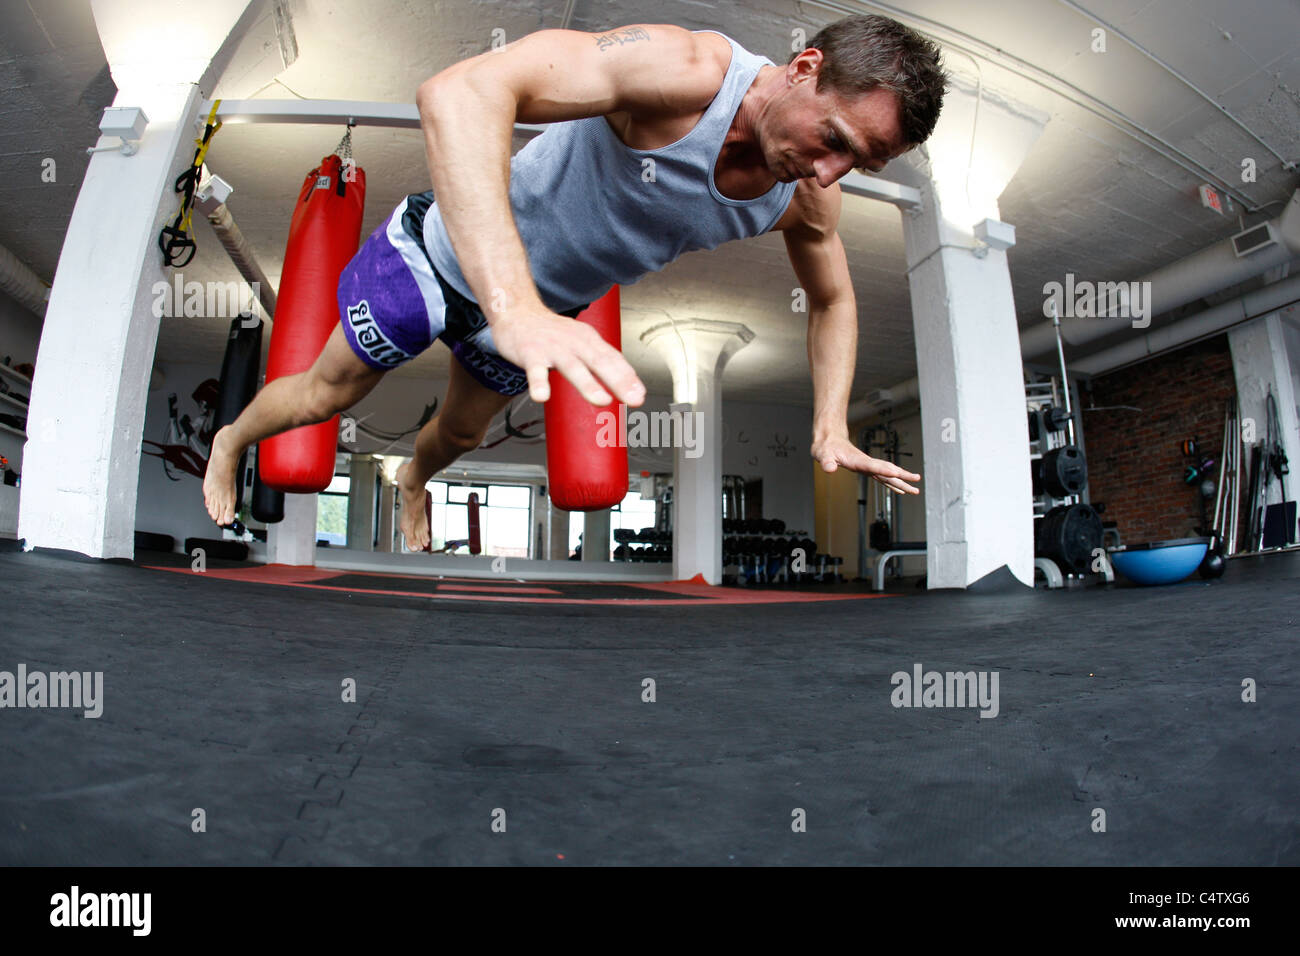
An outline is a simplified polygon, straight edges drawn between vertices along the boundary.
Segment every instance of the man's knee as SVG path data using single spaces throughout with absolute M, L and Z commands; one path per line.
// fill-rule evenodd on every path
M 351 403 L 347 389 L 323 381 L 309 372 L 302 393 L 302 398 L 298 406 L 300 425 L 309 425 L 323 422 L 349 407 Z
M 486 434 L 486 427 L 478 429 L 464 423 L 457 423 L 446 420 L 445 416 L 440 416 L 438 422 L 438 432 L 444 443 L 459 454 L 463 454 L 478 448 Z

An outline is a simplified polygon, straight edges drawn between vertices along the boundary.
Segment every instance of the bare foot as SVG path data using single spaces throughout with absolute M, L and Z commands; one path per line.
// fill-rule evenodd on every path
M 238 466 L 239 450 L 232 447 L 228 425 L 219 430 L 214 437 L 203 484 L 205 503 L 208 513 L 219 526 L 231 525 L 235 517 L 235 474 Z
M 400 528 L 405 538 L 407 549 L 421 551 L 430 544 L 430 530 L 425 507 L 425 488 L 423 484 L 412 487 L 407 484 L 412 462 L 408 461 L 398 467 L 396 474 L 398 491 L 401 495 L 401 515 Z

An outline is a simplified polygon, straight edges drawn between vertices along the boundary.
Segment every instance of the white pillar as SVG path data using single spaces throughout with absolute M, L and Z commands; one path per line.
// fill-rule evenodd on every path
M 611 523 L 611 513 L 609 508 L 584 512 L 584 522 L 581 561 L 609 562 L 611 556 L 609 546 Z
M 684 441 L 674 441 L 673 573 L 676 579 L 689 579 L 699 574 L 710 584 L 720 584 L 722 569 L 721 478 L 721 422 L 722 378 L 728 359 L 756 337 L 744 324 L 694 319 L 657 325 L 643 332 L 640 341 L 652 348 L 667 362 L 673 379 L 674 413 L 694 417 L 690 426 L 694 447 L 687 448 Z
M 19 531 L 29 546 L 67 549 L 102 558 L 131 557 L 146 397 L 160 320 L 153 313 L 153 284 L 168 280 L 156 242 L 160 226 L 174 217 L 179 200 L 172 183 L 193 158 L 197 109 L 254 18 L 249 0 L 216 0 L 184 10 L 165 0 L 95 0 L 92 9 L 118 93 L 114 106 L 142 108 L 149 122 L 135 156 L 114 150 L 95 154 L 89 163 L 63 245 L 42 332 L 38 371 L 31 394 Z M 117 145 L 116 138 L 102 137 L 103 145 Z
M 375 484 L 379 472 L 378 463 L 372 456 L 353 454 L 350 461 L 350 487 L 347 516 L 347 547 L 352 550 L 375 551 Z
M 1016 314 L 1005 251 L 978 245 L 973 230 L 978 222 L 999 217 L 996 200 L 1038 136 L 1046 119 L 985 95 L 980 107 L 971 166 L 975 97 L 959 83 L 945 99 L 944 115 L 931 141 L 908 161 L 924 199 L 923 210 L 903 216 L 915 332 L 923 432 L 928 588 L 965 588 L 1005 566 L 1020 583 L 1033 587 L 1032 495 L 1022 367 Z
M 1300 499 L 1300 411 L 1294 369 L 1300 368 L 1300 356 L 1297 352 L 1300 338 L 1294 329 L 1288 334 L 1287 315 L 1294 322 L 1300 321 L 1300 309 L 1293 306 L 1229 330 L 1228 335 L 1233 362 L 1244 440 L 1248 435 L 1247 428 L 1254 432 L 1255 442 L 1266 441 L 1266 399 L 1271 389 L 1277 409 L 1284 450 L 1290 464 L 1290 474 L 1285 476 L 1288 501 Z M 1274 476 L 1265 504 L 1275 504 L 1281 501 L 1281 489 Z M 1249 464 L 1248 453 L 1242 453 L 1243 464 Z
M 569 553 L 569 512 L 556 508 L 548 494 L 545 498 L 547 505 L 547 518 L 549 531 L 548 538 L 548 550 L 544 557 L 550 560 L 567 560 Z
M 383 552 L 392 552 L 394 548 L 394 507 L 396 491 L 396 485 L 381 472 L 382 481 L 380 493 L 379 542 L 377 550 Z
M 542 561 L 549 557 L 551 544 L 550 539 L 551 520 L 548 496 L 544 492 L 544 487 L 540 484 L 530 485 L 530 512 L 533 528 L 529 551 L 531 558 Z
M 267 563 L 297 566 L 315 566 L 318 494 L 285 494 L 284 520 L 270 526 L 268 534 Z

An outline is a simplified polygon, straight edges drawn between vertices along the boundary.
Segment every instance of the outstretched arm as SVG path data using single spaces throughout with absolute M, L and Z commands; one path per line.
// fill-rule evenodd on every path
M 840 198 L 838 185 L 824 190 L 811 181 L 801 182 L 791 209 L 781 224 L 789 258 L 807 298 L 809 312 L 807 345 L 814 392 L 812 455 L 827 473 L 842 467 L 868 474 L 894 490 L 916 494 L 920 492 L 907 481 L 919 481 L 921 477 L 884 460 L 874 459 L 852 444 L 846 418 L 856 361 L 857 333 L 857 308 L 844 248 L 837 232 Z
M 489 323 L 499 352 L 527 371 L 532 399 L 541 402 L 549 398 L 548 369 L 555 366 L 595 405 L 610 402 L 597 379 L 628 404 L 641 404 L 645 391 L 632 367 L 590 327 L 553 314 L 540 300 L 508 202 L 512 134 L 515 122 L 548 123 L 623 112 L 633 116 L 705 108 L 722 81 L 715 62 L 695 35 L 677 27 L 644 25 L 597 34 L 549 29 L 447 68 L 421 85 L 416 95 L 435 195 L 461 269 Z

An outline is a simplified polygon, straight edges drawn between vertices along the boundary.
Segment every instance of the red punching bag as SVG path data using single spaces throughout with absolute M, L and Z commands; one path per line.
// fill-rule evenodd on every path
M 596 511 L 620 503 L 628 492 L 628 455 L 617 401 L 602 408 L 593 407 L 569 381 L 553 369 L 550 373 L 551 397 L 545 404 L 546 443 L 550 498 L 557 508 L 568 511 Z M 621 350 L 621 325 L 619 287 L 615 286 L 604 296 L 591 305 L 575 319 L 593 326 L 610 345 Z
M 305 372 L 316 360 L 339 319 L 336 295 L 339 275 L 358 249 L 365 195 L 365 171 L 352 164 L 345 165 L 338 155 L 330 155 L 305 177 L 291 222 L 265 372 L 267 384 L 279 377 Z M 324 423 L 297 428 L 260 442 L 258 466 L 262 481 L 269 487 L 282 492 L 308 494 L 323 491 L 333 479 L 339 420 L 337 415 Z

